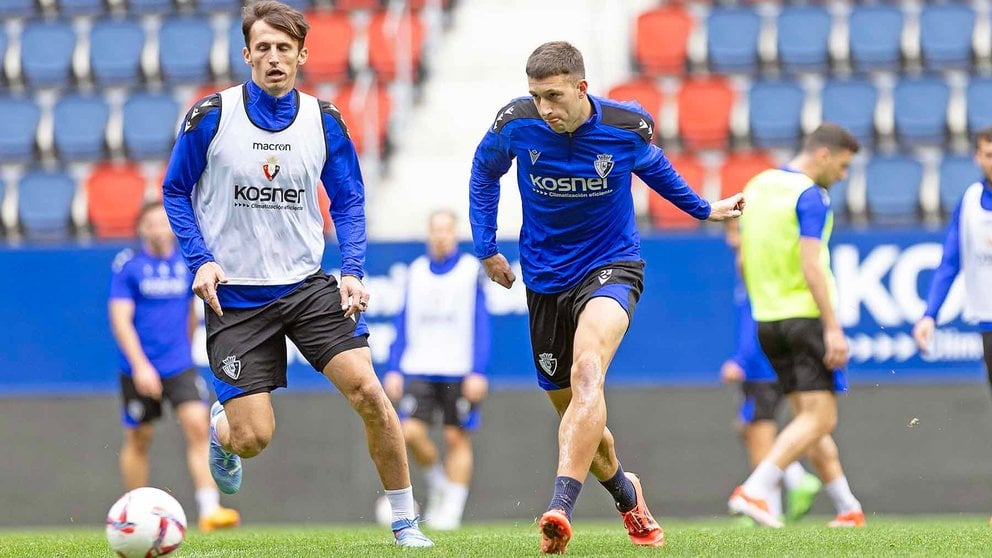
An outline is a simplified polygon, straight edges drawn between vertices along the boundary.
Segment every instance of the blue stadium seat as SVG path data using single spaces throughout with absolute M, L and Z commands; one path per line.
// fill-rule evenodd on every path
M 230 14 L 235 13 L 241 8 L 242 4 L 241 0 L 197 0 L 196 3 L 197 9 L 202 12 L 221 12 Z
M 26 238 L 41 240 L 54 240 L 65 239 L 71 235 L 71 205 L 76 187 L 75 181 L 67 174 L 61 171 L 33 170 L 22 176 L 18 189 L 18 221 Z
M 169 155 L 177 132 L 178 104 L 170 95 L 159 93 L 135 93 L 130 96 L 123 109 L 123 141 L 128 157 L 134 159 L 145 159 L 164 158 Z
M 30 161 L 33 157 L 38 125 L 41 113 L 39 107 L 33 99 L 24 97 L 12 97 L 0 96 L 0 114 L 4 114 L 4 131 L 0 135 L 0 162 L 25 163 Z
M 749 94 L 749 119 L 750 133 L 756 146 L 763 148 L 784 147 L 794 148 L 798 143 L 801 135 L 801 115 L 804 99 L 804 90 L 795 81 L 758 81 L 752 87 Z
M 165 20 L 159 31 L 159 64 L 163 80 L 170 84 L 187 83 L 199 83 L 207 81 L 211 78 L 210 65 L 210 51 L 213 40 L 213 30 L 208 20 L 203 18 L 180 17 Z
M 60 15 L 65 16 L 95 16 L 102 15 L 105 11 L 105 5 L 103 0 L 59 0 L 58 2 Z
M 68 161 L 93 161 L 103 157 L 106 131 L 110 110 L 108 103 L 102 96 L 90 95 L 69 95 L 59 99 L 54 108 L 54 142 L 57 154 L 62 159 Z
M 229 68 L 232 81 L 239 82 L 245 82 L 250 78 L 251 72 L 251 68 L 245 63 L 242 53 L 245 46 L 245 42 L 241 27 L 241 21 L 236 19 L 232 22 L 229 32 L 228 40 L 229 44 L 228 48 L 229 52 Z
M 941 209 L 947 217 L 953 212 L 966 189 L 975 182 L 981 179 L 982 175 L 972 156 L 960 155 L 946 155 L 941 162 L 939 172 L 939 194 Z
M 0 18 L 6 19 L 14 17 L 21 17 L 26 18 L 35 15 L 36 11 L 35 2 L 32 0 L 0 0 Z
M 73 51 L 76 44 L 76 35 L 70 23 L 62 20 L 32 21 L 26 24 L 21 35 L 21 70 L 27 84 L 33 87 L 61 87 L 69 85 L 71 81 L 71 66 Z
M 854 69 L 860 71 L 882 70 L 889 71 L 898 70 L 901 62 L 901 37 L 904 19 L 902 11 L 899 7 L 890 5 L 855 5 L 849 18 L 849 45 L 851 62 Z
M 947 121 L 947 108 L 950 92 L 943 80 L 931 77 L 904 79 L 897 83 L 893 92 L 895 127 L 896 138 L 901 143 L 907 146 L 932 145 L 942 145 L 946 137 Z
M 834 214 L 835 223 L 846 223 L 851 217 L 849 209 L 848 197 L 849 185 L 849 178 L 835 183 L 829 189 L 830 204 Z
M 914 158 L 904 155 L 874 156 L 868 163 L 866 169 L 866 199 L 868 212 L 872 223 L 887 225 L 905 225 L 917 223 L 919 217 L 919 203 L 922 174 L 922 165 Z
M 840 125 L 848 129 L 865 147 L 872 147 L 874 134 L 874 117 L 878 93 L 874 85 L 867 81 L 857 80 L 833 80 L 826 83 L 821 92 L 822 120 Z
M 286 0 L 282 2 L 299 11 L 304 12 L 309 9 L 313 6 L 309 0 Z
M 920 45 L 923 62 L 927 70 L 943 70 L 949 68 L 970 68 L 972 57 L 972 38 L 975 21 L 975 15 L 973 9 L 967 5 L 956 3 L 934 4 L 926 3 L 920 14 Z
M 2 70 L 3 66 L 3 61 L 5 57 L 8 44 L 8 38 L 4 27 L 0 25 L 0 87 L 2 87 L 5 79 L 5 74 Z
M 172 0 L 128 0 L 128 13 L 133 15 L 160 14 L 166 13 L 172 11 L 173 7 Z
M 779 14 L 777 24 L 777 50 L 780 66 L 784 72 L 826 72 L 829 68 L 828 40 L 831 26 L 831 16 L 823 6 L 807 5 L 805 6 L 786 6 Z
M 983 78 L 973 77 L 969 83 L 966 92 L 967 122 L 968 130 L 972 133 L 989 126 L 992 126 L 992 78 Z
M 746 7 L 726 8 L 714 7 L 708 16 L 706 24 L 707 54 L 710 70 L 720 73 L 756 73 L 759 65 L 758 42 L 761 25 L 761 18 L 754 10 Z
M 104 86 L 133 86 L 141 83 L 141 54 L 145 40 L 145 32 L 137 21 L 126 19 L 103 19 L 94 23 L 90 35 L 90 70 L 95 83 Z

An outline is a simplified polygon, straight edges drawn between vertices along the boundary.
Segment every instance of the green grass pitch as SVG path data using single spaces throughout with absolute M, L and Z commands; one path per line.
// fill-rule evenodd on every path
M 912 556 L 989 556 L 992 551 L 992 530 L 985 516 L 950 515 L 946 516 L 872 516 L 866 529 L 829 529 L 823 525 L 828 518 L 808 518 L 799 524 L 778 530 L 743 527 L 734 519 L 662 520 L 669 543 L 662 549 L 632 547 L 620 523 L 575 519 L 574 534 L 566 555 L 589 557 L 664 556 L 849 557 Z M 438 545 L 432 549 L 400 549 L 392 546 L 388 529 L 365 525 L 247 525 L 233 531 L 204 535 L 191 530 L 181 548 L 171 556 L 179 558 L 210 557 L 363 557 L 394 556 L 495 557 L 538 556 L 539 535 L 534 523 L 469 524 L 459 532 L 445 533 L 428 532 Z M 101 528 L 86 529 L 0 531 L 0 557 L 112 557 Z

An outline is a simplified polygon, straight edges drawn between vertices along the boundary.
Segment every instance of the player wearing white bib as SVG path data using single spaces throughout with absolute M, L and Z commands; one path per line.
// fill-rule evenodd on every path
M 219 401 L 211 409 L 211 471 L 221 490 L 231 494 L 241 489 L 242 459 L 255 456 L 267 446 L 276 428 L 270 392 L 286 385 L 286 336 L 290 338 L 313 367 L 330 379 L 363 419 L 370 453 L 392 506 L 395 542 L 402 546 L 433 546 L 419 529 L 399 420 L 375 376 L 367 341 L 368 330 L 362 315 L 370 296 L 362 282 L 366 248 L 363 183 L 357 153 L 337 108 L 294 89 L 298 68 L 309 56 L 304 42 L 308 28 L 304 15 L 277 1 L 264 0 L 245 7 L 242 24 L 245 63 L 251 67 L 251 81 L 199 100 L 188 113 L 174 147 L 163 185 L 163 200 L 188 266 L 194 274 L 193 291 L 206 302 L 207 351 Z M 342 255 L 340 284 L 320 268 L 325 242 L 317 189 L 322 183 L 327 193 Z
M 480 416 L 478 405 L 486 395 L 488 384 L 485 374 L 490 350 L 489 317 L 481 281 L 483 267 L 477 258 L 457 251 L 456 216 L 450 211 L 435 211 L 428 220 L 427 253 L 411 263 L 404 296 L 404 305 L 396 320 L 397 337 L 391 348 L 389 368 L 383 382 L 387 395 L 397 404 L 407 445 L 415 462 L 424 469 L 429 491 L 426 517 L 432 527 L 441 530 L 453 530 L 460 526 L 472 474 L 473 458 L 470 433 L 479 426 Z M 442 414 L 446 458 L 442 466 L 437 448 L 429 436 L 429 429 L 436 414 Z

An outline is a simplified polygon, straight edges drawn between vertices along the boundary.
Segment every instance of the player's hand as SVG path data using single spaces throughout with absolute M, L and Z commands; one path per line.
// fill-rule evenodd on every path
M 226 275 L 220 266 L 215 262 L 207 262 L 198 269 L 194 278 L 192 290 L 198 297 L 205 301 L 218 316 L 223 316 L 223 312 L 217 296 L 217 284 L 227 284 Z
M 397 402 L 401 399 L 403 392 L 403 387 L 404 381 L 402 373 L 395 371 L 389 371 L 384 375 L 382 383 L 384 391 L 390 401 Z
M 162 395 L 162 386 L 160 377 L 157 370 L 149 363 L 133 367 L 132 374 L 132 379 L 139 395 L 157 400 L 160 400 Z
M 916 323 L 913 329 L 912 334 L 921 352 L 928 352 L 933 336 L 935 329 L 935 320 L 931 317 L 925 316 Z
M 707 220 L 716 222 L 734 218 L 740 217 L 745 207 L 745 202 L 742 192 L 721 200 L 711 203 L 711 212 Z
M 845 367 L 848 360 L 848 346 L 847 341 L 842 329 L 838 327 L 824 330 L 824 334 L 825 354 L 823 360 L 826 367 L 831 370 Z
M 341 306 L 345 310 L 344 317 L 348 317 L 367 310 L 370 298 L 370 294 L 359 278 L 352 275 L 342 275 L 340 287 L 341 301 Z
M 497 283 L 505 288 L 510 289 L 515 280 L 515 276 L 506 258 L 501 254 L 498 253 L 494 255 L 482 260 L 486 273 L 490 280 Z
M 482 401 L 486 396 L 488 392 L 488 381 L 487 377 L 481 374 L 473 372 L 465 376 L 462 383 L 462 395 L 469 403 L 476 404 Z
M 732 360 L 728 360 L 723 363 L 720 371 L 721 381 L 726 384 L 739 383 L 743 381 L 744 377 L 744 371 L 738 363 Z

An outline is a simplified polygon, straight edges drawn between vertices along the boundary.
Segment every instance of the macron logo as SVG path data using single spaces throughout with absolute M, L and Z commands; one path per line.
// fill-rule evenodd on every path
M 288 143 L 274 143 L 252 142 L 252 149 L 256 150 L 267 151 L 292 151 L 292 146 Z

